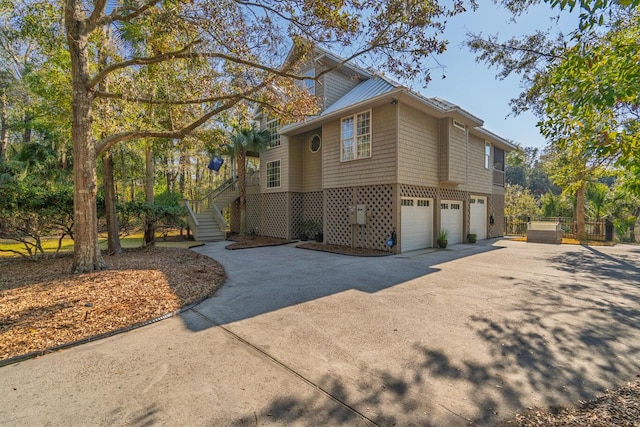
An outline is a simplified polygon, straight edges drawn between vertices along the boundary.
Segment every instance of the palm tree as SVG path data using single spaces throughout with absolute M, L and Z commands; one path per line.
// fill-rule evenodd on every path
M 258 152 L 263 149 L 267 148 L 270 141 L 270 132 L 266 130 L 258 130 L 254 124 L 249 127 L 234 126 L 233 131 L 230 137 L 230 143 L 223 146 L 223 151 L 228 155 L 236 159 L 237 169 L 239 197 L 240 217 L 240 235 L 246 235 L 246 168 L 247 152 Z

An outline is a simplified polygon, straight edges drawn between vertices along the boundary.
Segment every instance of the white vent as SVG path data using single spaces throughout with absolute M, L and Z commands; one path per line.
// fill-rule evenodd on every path
M 454 127 L 458 128 L 462 130 L 466 130 L 466 128 L 465 124 L 456 120 L 453 120 L 453 123 Z

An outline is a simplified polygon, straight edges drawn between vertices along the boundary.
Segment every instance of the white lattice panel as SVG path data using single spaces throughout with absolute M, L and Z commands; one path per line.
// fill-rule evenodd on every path
M 262 195 L 261 206 L 261 220 L 259 228 L 259 234 L 265 236 L 281 238 L 287 238 L 287 228 L 288 216 L 286 211 L 287 207 L 287 193 L 268 193 Z

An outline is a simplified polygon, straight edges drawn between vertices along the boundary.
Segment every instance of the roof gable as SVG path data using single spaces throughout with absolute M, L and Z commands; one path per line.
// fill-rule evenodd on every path
M 325 116 L 337 111 L 347 108 L 366 101 L 388 93 L 397 88 L 398 87 L 394 85 L 382 78 L 374 77 L 359 84 L 354 88 L 339 99 L 321 113 L 320 116 Z

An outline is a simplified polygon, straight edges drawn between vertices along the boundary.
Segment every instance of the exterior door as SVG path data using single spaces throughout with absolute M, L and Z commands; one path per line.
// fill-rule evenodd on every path
M 404 252 L 425 248 L 432 247 L 433 243 L 433 199 L 407 198 L 403 198 L 401 212 L 401 251 Z
M 478 240 L 487 238 L 487 202 L 486 197 L 475 196 L 471 196 L 470 201 L 470 233 L 476 234 Z
M 462 201 L 452 200 L 442 200 L 440 208 L 441 217 L 441 229 L 448 231 L 447 239 L 449 244 L 459 243 L 463 242 L 463 216 Z

